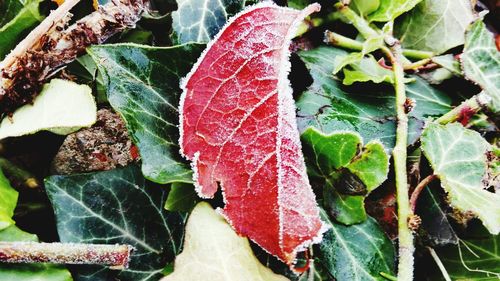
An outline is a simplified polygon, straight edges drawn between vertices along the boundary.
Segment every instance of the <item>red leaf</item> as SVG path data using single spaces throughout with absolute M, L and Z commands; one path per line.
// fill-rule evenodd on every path
M 288 47 L 298 25 L 307 15 L 320 9 L 318 4 L 311 5 L 302 11 L 277 6 L 268 2 L 250 7 L 232 19 L 208 46 L 190 73 L 183 81 L 183 94 L 181 98 L 181 153 L 192 162 L 195 183 L 199 196 L 207 198 L 212 198 L 220 185 L 224 193 L 225 203 L 223 214 L 239 234 L 248 237 L 270 253 L 291 265 L 295 259 L 296 253 L 321 240 L 323 229 L 314 195 L 308 181 L 296 123 L 294 101 L 287 77 L 290 67 Z

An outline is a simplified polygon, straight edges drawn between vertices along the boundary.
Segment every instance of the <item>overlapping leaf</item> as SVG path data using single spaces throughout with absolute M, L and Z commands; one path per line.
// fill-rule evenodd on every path
M 0 230 L 4 229 L 14 224 L 12 217 L 14 213 L 14 210 L 17 204 L 18 192 L 12 188 L 8 180 L 0 169 Z
M 430 51 L 436 54 L 440 54 L 450 49 L 463 44 L 465 39 L 464 35 L 465 31 L 474 18 L 471 2 L 467 0 L 443 0 L 439 1 L 429 0 L 422 0 L 412 11 L 405 15 L 401 23 L 397 24 L 395 27 L 396 36 L 400 39 L 403 46 L 407 48 Z M 386 0 L 392 2 L 391 0 Z
M 389 69 L 383 67 L 377 62 L 373 56 L 363 57 L 359 62 L 352 63 L 343 69 L 344 76 L 343 83 L 345 85 L 351 85 L 356 82 L 366 82 L 371 81 L 375 83 L 379 83 L 383 82 L 394 83 L 394 73 Z
M 147 178 L 155 182 L 164 183 L 179 181 L 190 182 L 192 175 L 188 165 L 181 159 L 177 142 L 179 134 L 177 126 L 178 120 L 178 112 L 177 107 L 180 94 L 179 79 L 187 73 L 203 49 L 204 45 L 190 44 L 164 48 L 157 48 L 132 44 L 121 44 L 119 45 L 103 45 L 90 47 L 89 52 L 96 62 L 104 78 L 109 101 L 115 110 L 121 114 L 125 121 L 130 135 L 138 147 L 142 160 L 142 171 Z
M 487 30 L 485 25 L 480 19 L 470 26 L 470 30 L 467 32 L 464 52 L 461 57 L 464 72 L 467 78 L 470 79 L 480 85 L 492 98 L 492 109 L 496 112 L 500 111 L 500 53 L 497 48 L 492 33 Z
M 0 61 L 15 47 L 16 43 L 22 39 L 21 36 L 29 31 L 35 25 L 43 19 L 39 12 L 40 0 L 6 0 L 1 2 L 0 3 L 0 49 Z
M 380 0 L 380 5 L 378 9 L 372 13 L 370 13 L 367 17 L 369 21 L 380 22 L 387 22 L 393 20 L 402 14 L 414 8 L 418 3 L 423 0 Z
M 372 141 L 364 146 L 361 138 L 358 134 L 350 132 L 340 132 L 326 135 L 310 126 L 301 136 L 306 161 L 310 177 L 318 179 L 323 185 L 324 203 L 326 208 L 330 211 L 337 221 L 348 225 L 363 222 L 367 218 L 364 206 L 364 197 L 385 181 L 389 170 L 389 158 L 384 149 L 383 145 L 376 141 Z
M 298 251 L 304 250 L 307 246 L 321 239 L 322 227 L 314 194 L 308 180 L 300 144 L 299 133 L 296 127 L 294 102 L 287 75 L 290 66 L 289 57 L 289 45 L 299 23 L 308 15 L 319 10 L 319 4 L 313 4 L 301 11 L 280 7 L 270 2 L 264 2 L 247 9 L 232 20 L 218 35 L 183 82 L 183 94 L 181 98 L 181 153 L 192 162 L 198 194 L 202 197 L 213 198 L 220 185 L 224 192 L 225 203 L 223 214 L 239 234 L 250 238 L 269 252 L 277 256 L 288 264 L 292 264 Z
M 492 234 L 498 234 L 500 231 L 500 194 L 487 191 L 483 183 L 485 179 L 488 164 L 486 154 L 491 148 L 488 142 L 482 138 L 480 134 L 474 131 L 466 129 L 459 124 L 453 123 L 454 124 L 442 125 L 431 124 L 425 130 L 422 136 L 422 148 L 433 169 L 435 174 L 439 176 L 442 186 L 448 194 L 449 203 L 455 208 L 464 213 L 470 213 L 478 217 Z
M 284 281 L 289 280 L 283 276 L 273 273 L 270 269 L 263 266 L 255 257 L 246 238 L 238 236 L 221 215 L 216 213 L 208 203 L 202 202 L 197 205 L 191 213 L 186 226 L 186 237 L 182 253 L 176 257 L 174 268 L 174 272 L 160 280 L 165 281 L 183 281 L 187 280 L 194 281 L 216 280 L 237 281 Z
M 191 184 L 183 183 L 179 183 L 175 182 L 177 183 L 172 183 L 167 199 L 165 203 L 165 209 L 169 211 L 178 211 L 187 212 L 191 211 L 194 207 L 200 200 L 196 193 L 194 186 Z
M 46 179 L 46 189 L 53 206 L 55 212 L 59 237 L 62 242 L 68 242 L 112 244 L 116 243 L 133 245 L 135 249 L 132 254 L 129 268 L 122 271 L 112 271 L 99 267 L 79 267 L 77 274 L 78 280 L 109 280 L 115 278 L 124 281 L 132 280 L 137 281 L 158 280 L 164 267 L 168 261 L 172 261 L 175 255 L 179 253 L 183 235 L 185 216 L 175 213 L 168 213 L 163 209 L 167 196 L 167 192 L 159 187 L 147 185 L 138 167 L 133 164 L 125 168 L 102 172 L 78 175 L 62 176 L 53 176 Z
M 12 117 L 4 118 L 0 124 L 0 139 L 25 135 L 35 133 L 42 130 L 47 130 L 55 133 L 64 135 L 74 132 L 83 127 L 88 127 L 96 122 L 97 110 L 96 104 L 90 88 L 85 85 L 80 85 L 71 81 L 57 79 L 53 79 L 50 83 L 45 84 L 40 94 L 35 99 L 32 104 L 25 105 L 15 111 Z
M 394 254 L 395 250 L 392 242 L 388 239 L 375 220 L 371 218 L 360 224 L 348 226 L 337 224 L 329 220 L 328 216 L 325 211 L 321 211 L 322 220 L 326 221 L 330 228 L 325 234 L 323 241 L 315 251 L 318 256 L 321 263 L 336 280 L 341 281 L 381 280 L 387 280 L 379 274 L 383 272 L 387 274 L 394 275 Z
M 331 74 L 335 67 L 336 57 L 347 55 L 345 51 L 330 47 L 321 47 L 312 50 L 299 52 L 299 55 L 309 70 L 314 82 L 297 100 L 299 130 L 304 131 L 307 127 L 312 126 L 327 134 L 333 132 L 341 130 L 358 132 L 366 143 L 372 140 L 380 140 L 388 150 L 393 148 L 395 137 L 395 115 L 393 91 L 391 88 L 381 88 L 383 91 L 366 88 L 361 91 L 342 86 L 341 82 L 334 78 Z M 415 82 L 407 84 L 407 95 L 416 101 L 416 106 L 410 113 L 410 130 L 409 135 L 410 141 L 416 140 L 426 117 L 444 114 L 451 109 L 451 99 L 445 94 L 432 87 L 419 77 Z
M 58 265 L 44 264 L 10 264 L 0 263 L 0 280 L 33 281 L 72 281 L 73 279 L 69 271 L 62 266 Z M 38 240 L 37 236 L 32 234 L 27 233 L 13 225 L 1 231 L 0 232 L 0 241 L 9 242 L 21 241 L 24 242 L 37 242 Z
M 172 13 L 174 35 L 179 43 L 186 43 L 191 42 L 206 43 L 210 41 L 224 25 L 230 16 L 231 16 L 242 9 L 245 1 L 237 0 L 177 0 L 178 6 L 178 10 Z

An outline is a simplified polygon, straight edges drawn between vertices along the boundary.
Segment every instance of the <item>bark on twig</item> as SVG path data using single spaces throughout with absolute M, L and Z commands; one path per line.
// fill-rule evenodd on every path
M 127 268 L 130 258 L 130 254 L 134 247 L 127 245 L 106 245 L 84 244 L 62 243 L 47 243 L 25 242 L 0 242 L 0 262 L 13 263 L 46 263 L 67 264 L 95 264 L 111 266 L 114 269 L 120 269 Z
M 38 94 L 43 83 L 68 63 L 85 53 L 85 49 L 92 44 L 101 44 L 113 35 L 129 28 L 133 28 L 143 13 L 148 8 L 149 0 L 114 0 L 102 6 L 96 11 L 68 27 L 67 23 L 71 17 L 69 10 L 80 0 L 68 0 L 50 15 L 11 52 L 0 64 L 0 115 L 11 113 L 17 108 L 24 104 L 32 102 L 33 98 Z

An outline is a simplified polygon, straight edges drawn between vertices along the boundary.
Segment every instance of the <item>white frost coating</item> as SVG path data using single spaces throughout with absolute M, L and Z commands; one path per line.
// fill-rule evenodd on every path
M 278 120 L 278 127 L 276 149 L 277 153 L 278 187 L 279 223 L 280 222 L 279 240 L 281 249 L 283 250 L 283 211 L 280 202 L 283 202 L 283 174 L 281 166 L 282 162 L 280 153 L 283 133 L 283 127 L 281 117 L 285 117 L 288 124 L 296 125 L 295 108 L 292 96 L 292 90 L 287 77 L 291 69 L 289 45 L 303 19 L 310 14 L 320 10 L 320 5 L 316 3 L 310 5 L 300 12 L 293 22 L 286 35 L 283 47 L 282 46 L 281 62 L 278 79 L 278 109 L 279 113 Z M 180 153 L 185 158 L 192 161 L 191 164 L 194 172 L 193 177 L 197 193 L 202 197 L 206 197 L 202 192 L 202 187 L 198 181 L 199 174 L 196 165 L 200 155 L 199 151 L 195 152 L 192 159 L 184 153 L 183 146 L 184 116 L 183 112 L 186 96 L 192 93 L 186 88 L 191 76 L 195 73 L 209 51 L 229 26 L 238 18 L 257 9 L 264 8 L 274 8 L 278 7 L 273 2 L 265 1 L 249 7 L 231 18 L 219 32 L 208 44 L 206 48 L 185 78 L 181 79 L 180 86 L 182 90 L 179 107 L 180 119 L 179 127 L 180 133 Z M 328 229 L 328 226 L 322 222 L 322 226 L 315 237 L 302 243 L 292 253 L 295 258 L 297 251 L 305 250 L 308 246 L 321 242 L 323 233 Z M 301 178 L 306 180 L 307 188 L 312 189 L 308 181 L 303 155 L 299 152 L 299 161 L 303 166 L 298 172 Z M 300 138 L 298 130 L 294 130 L 292 138 L 295 142 L 294 144 L 301 150 Z M 227 217 L 221 209 L 216 210 L 224 216 L 231 226 L 235 226 L 228 216 Z M 319 217 L 319 210 L 316 210 L 316 216 Z M 279 7 L 280 9 L 290 9 L 288 8 Z
M 0 124 L 0 139 L 11 137 L 15 137 L 35 133 L 42 130 L 48 130 L 58 134 L 69 134 L 81 128 L 90 126 L 96 122 L 97 114 L 97 107 L 91 89 L 86 85 L 80 85 L 73 82 L 59 79 L 53 79 L 50 83 L 45 84 L 41 94 L 30 104 L 25 105 L 15 111 L 11 118 L 5 117 Z

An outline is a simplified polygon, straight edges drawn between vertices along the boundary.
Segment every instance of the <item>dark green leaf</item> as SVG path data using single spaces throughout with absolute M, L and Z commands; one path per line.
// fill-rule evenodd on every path
M 436 175 L 440 178 L 442 186 L 448 194 L 448 199 L 451 206 L 464 213 L 472 214 L 481 219 L 486 228 L 493 234 L 498 234 L 500 231 L 500 194 L 487 191 L 484 184 L 487 167 L 487 157 L 486 153 L 492 149 L 490 145 L 479 133 L 465 128 L 457 123 L 445 125 L 430 124 L 424 131 L 421 138 L 423 151 L 430 163 Z
M 231 15 L 233 15 L 243 8 L 244 1 L 238 0 L 177 0 L 178 6 L 178 10 L 172 13 L 173 27 L 178 43 L 187 43 L 191 42 L 204 43 L 208 43 L 212 38 L 223 26 Z
M 177 211 L 186 212 L 191 211 L 194 207 L 200 200 L 197 194 L 193 185 L 184 183 L 172 183 L 165 205 L 165 209 L 169 211 Z
M 73 280 L 69 271 L 62 266 L 47 264 L 8 264 L 0 263 L 0 280 L 7 281 L 13 280 L 20 281 L 69 281 Z M 1 231 L 0 232 L 0 241 L 9 242 L 21 241 L 24 242 L 38 242 L 38 236 L 24 232 L 14 225 L 13 225 Z
M 302 94 L 297 101 L 299 130 L 304 131 L 307 127 L 312 126 L 327 134 L 339 130 L 358 132 L 366 142 L 373 140 L 380 140 L 386 148 L 392 149 L 395 138 L 395 121 L 394 96 L 392 88 L 383 88 L 385 91 L 375 90 L 371 87 L 358 90 L 344 86 L 331 74 L 335 66 L 336 57 L 348 55 L 345 51 L 330 47 L 321 47 L 312 50 L 299 52 L 299 55 L 305 63 L 314 81 L 307 91 Z M 423 124 L 425 119 L 430 116 L 436 116 L 446 113 L 451 109 L 449 97 L 432 87 L 420 78 L 412 76 L 417 81 L 407 84 L 407 95 L 416 101 L 416 106 L 410 113 L 410 141 L 419 136 L 419 129 Z
M 124 244 L 129 244 L 135 247 L 131 259 L 129 268 L 122 271 L 111 271 L 98 267 L 82 267 L 77 272 L 77 280 L 108 280 L 113 277 L 123 281 L 132 280 L 158 280 L 164 267 L 168 261 L 172 261 L 176 254 L 180 252 L 180 247 L 183 237 L 183 227 L 186 216 L 175 213 L 168 213 L 163 208 L 168 192 L 157 186 L 148 186 L 145 181 L 138 167 L 132 165 L 122 169 L 117 169 L 103 172 L 65 176 L 52 176 L 46 179 L 46 189 L 53 206 L 55 212 L 59 237 L 62 242 L 96 243 L 111 244 L 117 243 Z
M 40 0 L 6 0 L 0 2 L 0 12 L 1 10 L 0 19 L 0 60 L 2 60 L 15 46 L 21 39 L 21 37 L 40 21 L 43 19 L 39 12 L 39 8 Z
M 18 196 L 18 192 L 12 188 L 9 182 L 0 169 L 0 231 L 14 224 L 12 217 L 14 213 L 14 210 L 17 204 Z
M 321 214 L 322 220 L 331 228 L 325 233 L 321 244 L 315 250 L 320 262 L 337 281 L 386 280 L 379 274 L 382 272 L 394 275 L 394 246 L 381 229 L 374 219 L 369 217 L 366 221 L 360 224 L 348 226 L 337 224 L 331 221 L 322 209 Z
M 483 238 L 460 240 L 459 245 L 448 246 L 440 249 L 436 249 L 438 255 L 445 267 L 452 280 L 483 281 L 492 281 L 500 279 L 500 235 L 492 235 Z
M 187 74 L 203 49 L 204 45 L 192 44 L 163 48 L 157 48 L 132 44 L 118 44 L 116 45 L 104 45 L 91 47 L 88 51 L 96 62 L 106 85 L 108 98 L 111 105 L 125 120 L 129 133 L 139 149 L 142 160 L 142 171 L 147 178 L 158 183 L 180 182 L 191 182 L 192 178 L 190 168 L 180 156 L 178 143 L 179 135 L 177 126 L 179 114 L 177 108 L 181 91 L 179 87 L 180 78 Z
M 450 49 L 458 46 L 464 44 L 464 34 L 469 24 L 474 18 L 470 0 L 443 0 L 439 1 L 431 0 L 424 0 L 417 5 L 411 12 L 405 15 L 400 23 L 395 25 L 395 34 L 401 41 L 402 45 L 406 48 L 430 51 L 439 54 L 443 53 Z
M 492 33 L 487 30 L 484 23 L 479 20 L 472 24 L 466 35 L 466 40 L 464 50 L 464 52 L 461 57 L 464 72 L 467 77 L 481 86 L 492 98 L 492 108 L 494 112 L 500 111 L 500 53 L 497 49 L 494 38 Z

